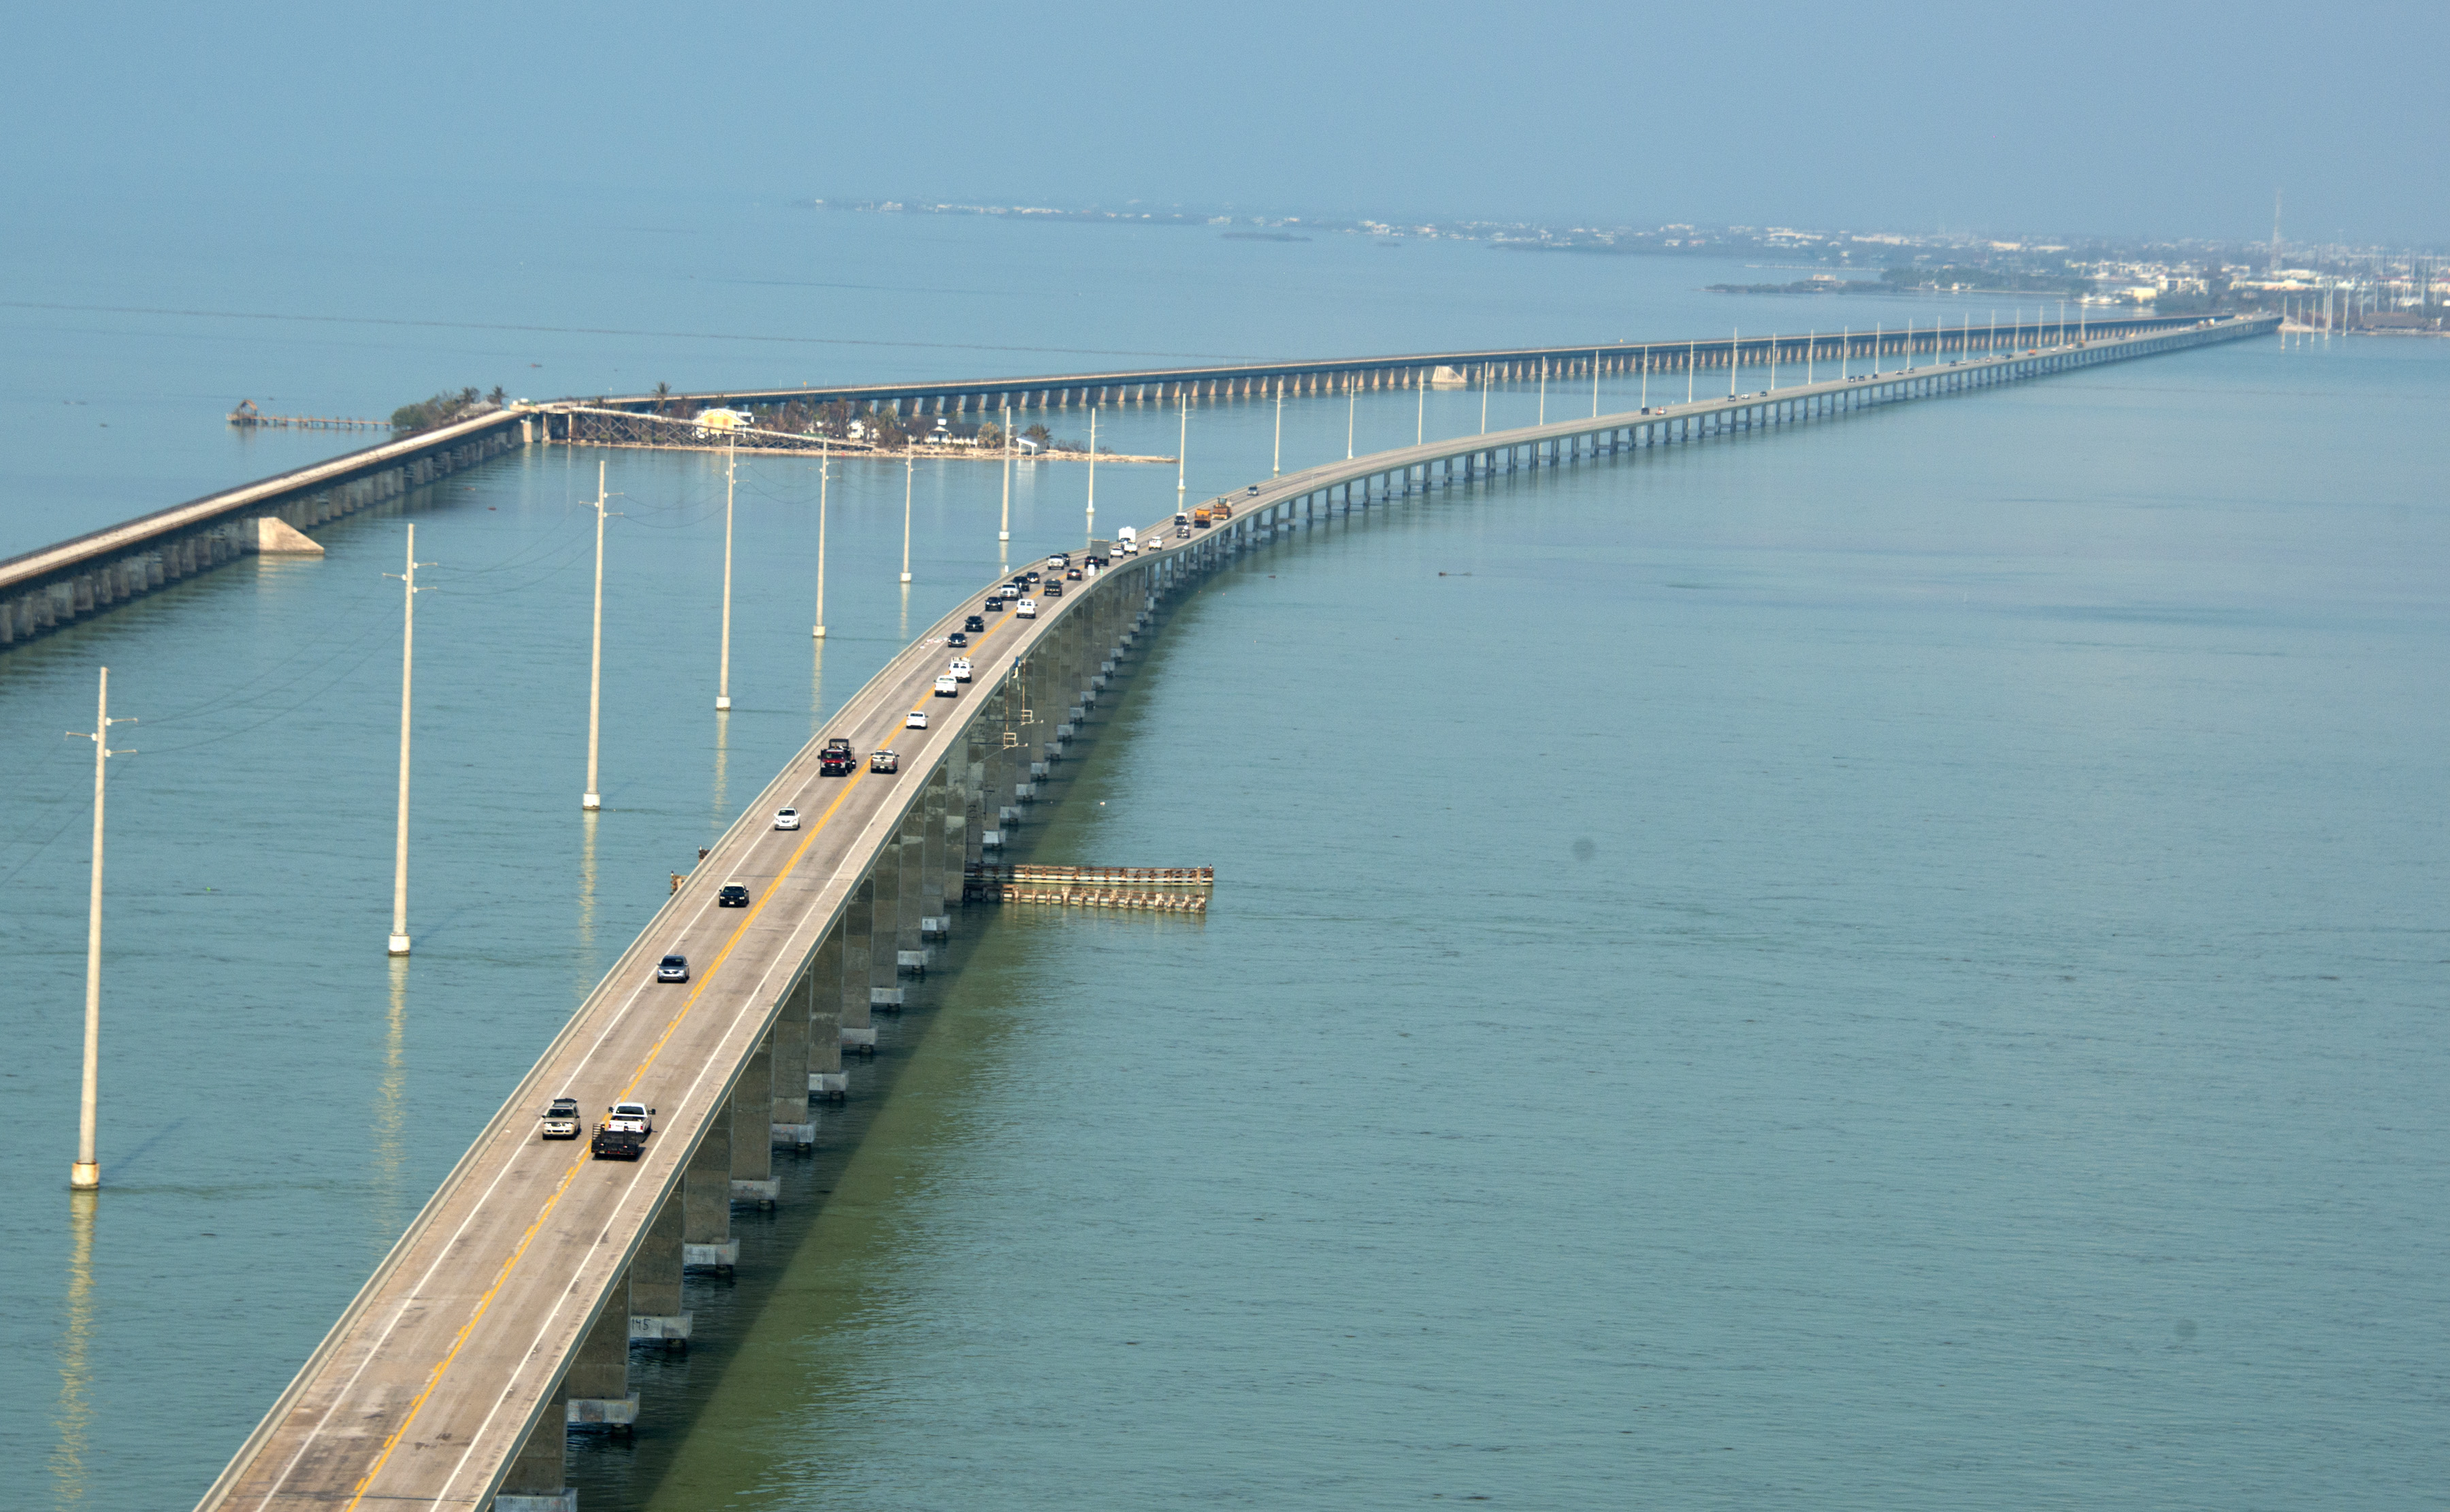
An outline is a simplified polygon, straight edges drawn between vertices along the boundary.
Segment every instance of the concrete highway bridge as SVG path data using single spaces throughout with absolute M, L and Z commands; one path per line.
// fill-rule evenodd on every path
M 732 1205 L 775 1201 L 772 1150 L 812 1138 L 809 1099 L 850 1090 L 845 1056 L 874 1045 L 873 1013 L 895 1007 L 942 938 L 961 927 L 963 869 L 995 859 L 1040 795 L 1040 782 L 1092 728 L 1170 599 L 1233 559 L 1314 523 L 1399 497 L 1526 468 L 1635 462 L 1651 448 L 1829 421 L 1862 411 L 2268 333 L 2267 319 L 2207 321 L 1900 372 L 1442 440 L 1321 466 L 1253 486 L 1224 524 L 1182 535 L 1168 522 L 1152 523 L 1150 548 L 1041 603 L 1035 621 L 1000 612 L 965 652 L 981 670 L 955 699 L 931 694 L 973 596 L 898 654 L 762 791 L 549 1045 L 204 1498 L 199 1512 L 339 1512 L 399 1508 L 568 1512 L 576 1497 L 564 1483 L 565 1437 L 575 1426 L 626 1424 L 658 1408 L 629 1388 L 631 1346 L 690 1337 L 684 1272 L 733 1265 Z M 646 1154 L 634 1164 L 590 1160 L 583 1146 L 539 1141 L 537 1113 L 562 1094 L 592 1114 L 620 1099 L 658 1109 Z M 831 736 L 901 753 L 900 772 L 819 776 L 819 749 Z M 666 952 L 687 955 L 694 974 L 685 985 L 657 984 L 652 970 Z M 748 908 L 717 907 L 718 886 L 748 885 Z M 786 804 L 806 816 L 798 832 L 770 827 Z M 904 727 L 911 710 L 931 715 L 924 732 Z
M 595 407 L 639 411 L 719 405 L 766 411 L 792 403 L 812 407 L 843 400 L 860 409 L 883 408 L 898 416 L 976 416 L 1103 404 L 1205 402 L 1276 396 L 1297 397 L 1419 386 L 1444 367 L 1468 384 L 1586 380 L 1596 375 L 1677 374 L 1769 364 L 1801 373 L 1817 365 L 1950 359 L 2178 330 L 2196 324 L 2194 318 L 2147 316 L 2094 321 L 2080 310 L 2073 320 L 1974 322 L 1971 318 L 1894 328 L 1653 342 L 1618 342 L 1208 365 L 968 380 L 735 390 L 719 393 L 609 397 L 586 401 Z

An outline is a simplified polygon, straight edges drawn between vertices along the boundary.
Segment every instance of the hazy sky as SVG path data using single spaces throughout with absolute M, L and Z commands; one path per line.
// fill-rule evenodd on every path
M 1643 6 L 1565 0 L 1502 6 L 1448 3 L 987 6 L 461 5 L 13 6 L 0 107 L 11 210 L 37 219 L 90 203 L 216 195 L 261 203 L 267 217 L 343 215 L 365 195 L 449 197 L 454 183 L 497 185 L 538 177 L 618 192 L 736 187 L 763 198 L 919 196 L 1067 204 L 1183 202 L 1280 211 L 1887 227 L 2267 237 L 2274 186 L 2286 186 L 2290 231 L 2308 237 L 2450 241 L 2441 174 L 2450 5 L 1993 5 Z

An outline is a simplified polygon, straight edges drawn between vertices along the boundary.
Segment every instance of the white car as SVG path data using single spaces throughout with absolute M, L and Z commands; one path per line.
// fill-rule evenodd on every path
M 928 718 L 925 709 L 912 709 L 905 716 L 905 728 L 924 730 L 928 727 Z
M 973 680 L 973 666 L 967 658 L 957 658 L 951 661 L 948 670 L 958 681 L 965 683 Z
M 1034 599 L 1024 597 L 1018 600 L 1015 606 L 1016 617 L 1026 619 L 1033 619 L 1037 616 L 1038 607 Z
M 936 677 L 933 686 L 933 697 L 957 697 L 959 693 L 959 678 L 948 674 Z
M 774 817 L 773 827 L 776 830 L 797 831 L 802 825 L 798 811 L 792 807 L 785 807 L 778 810 Z

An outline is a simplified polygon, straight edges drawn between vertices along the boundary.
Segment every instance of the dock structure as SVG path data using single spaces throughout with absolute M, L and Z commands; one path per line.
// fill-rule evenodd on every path
M 2271 321 L 2228 320 L 1779 392 L 1564 421 L 1346 459 L 1251 487 L 1222 524 L 1183 532 L 1154 522 L 1138 555 L 1118 557 L 1029 620 L 997 614 L 965 650 L 981 676 L 950 708 L 931 694 L 968 600 L 897 655 L 774 779 L 693 871 L 549 1045 L 204 1496 L 200 1512 L 345 1512 L 397 1506 L 521 1512 L 575 1512 L 563 1470 L 569 1432 L 629 1427 L 658 1407 L 630 1387 L 630 1348 L 688 1340 L 683 1274 L 738 1265 L 732 1206 L 778 1201 L 771 1152 L 810 1138 L 809 1098 L 846 1094 L 851 1058 L 875 1047 L 875 1013 L 895 1011 L 956 929 L 967 882 L 1049 891 L 1113 890 L 1114 869 L 1004 867 L 991 858 L 1043 797 L 1042 785 L 1099 718 L 1169 600 L 1237 559 L 1314 525 L 1432 489 L 1470 486 L 1521 468 L 1636 463 L 1649 449 L 1768 431 L 2265 332 Z M 537 1139 L 536 1114 L 565 1092 L 599 1107 L 635 1098 L 655 1109 L 655 1133 L 635 1163 L 590 1160 L 584 1149 Z M 819 751 L 831 736 L 904 752 L 900 772 L 821 776 Z M 1205 900 L 1213 873 L 1176 886 L 1133 879 L 1130 891 Z M 670 986 L 651 979 L 664 953 L 687 956 L 692 979 Z M 735 882 L 751 889 L 749 908 L 718 908 L 717 888 Z M 812 819 L 797 831 L 770 827 L 784 805 Z M 926 732 L 904 727 L 906 711 L 933 713 Z

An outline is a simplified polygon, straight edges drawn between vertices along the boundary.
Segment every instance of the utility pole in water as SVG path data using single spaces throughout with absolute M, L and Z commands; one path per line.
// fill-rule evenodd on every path
M 90 738 L 95 742 L 94 804 L 78 1154 L 71 1170 L 71 1191 L 98 1191 L 99 1170 L 96 1149 L 99 1040 L 99 998 L 104 858 L 106 763 L 111 755 L 133 754 L 133 750 L 113 751 L 107 747 L 107 730 L 112 724 L 138 722 L 132 718 L 114 720 L 107 716 L 107 667 L 100 669 L 96 729 L 89 735 L 77 731 L 67 732 L 70 738 Z
M 729 711 L 732 706 L 728 691 L 733 542 L 733 508 L 736 469 L 736 446 L 727 443 L 727 491 L 718 695 L 715 706 L 718 712 Z
M 414 597 L 418 591 L 414 575 L 418 567 L 437 564 L 417 562 L 414 555 L 414 523 L 408 525 L 404 574 L 383 574 L 398 577 L 404 583 L 403 652 L 393 921 L 386 952 L 393 958 L 410 955 L 411 943 L 407 929 L 407 867 L 410 783 L 411 727 L 413 677 Z

